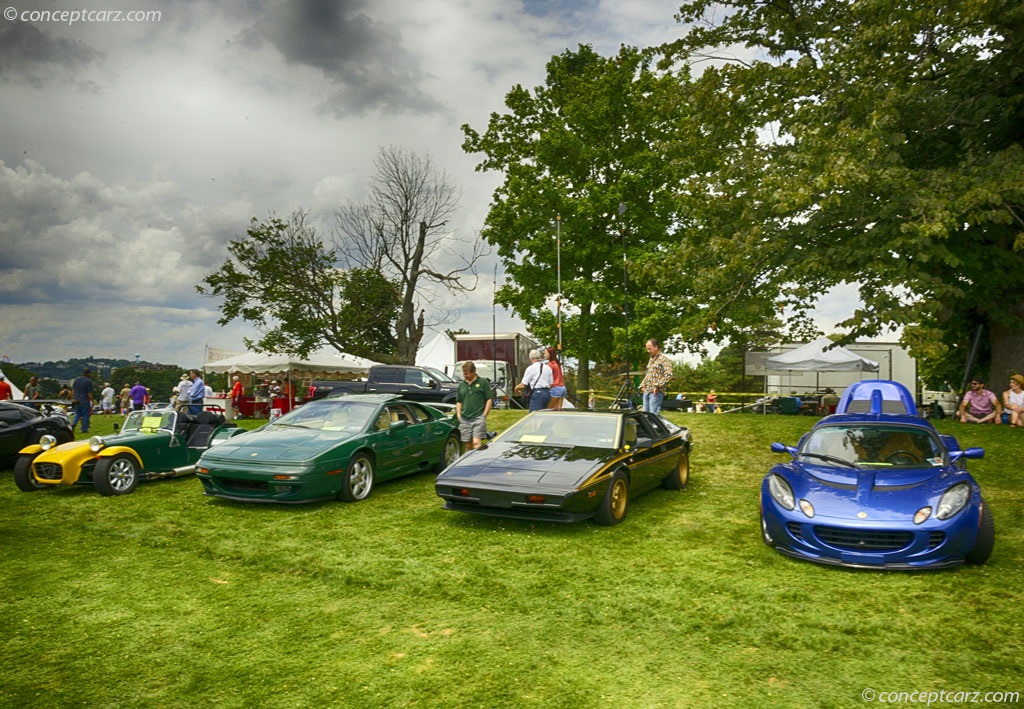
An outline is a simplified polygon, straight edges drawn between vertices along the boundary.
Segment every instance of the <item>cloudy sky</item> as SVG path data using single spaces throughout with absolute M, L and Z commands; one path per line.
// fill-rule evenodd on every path
M 477 157 L 461 152 L 463 122 L 483 130 L 491 112 L 504 110 L 503 97 L 516 83 L 532 88 L 543 83 L 548 58 L 585 42 L 607 56 L 624 44 L 647 47 L 677 37 L 685 30 L 672 19 L 678 4 L 670 0 L 307 0 L 291 2 L 247 1 L 243 3 L 108 1 L 101 7 L 85 3 L 12 0 L 0 21 L 0 89 L 4 98 L 0 139 L 0 352 L 18 362 L 82 356 L 141 358 L 189 366 L 201 364 L 206 346 L 242 350 L 241 336 L 254 334 L 244 322 L 218 327 L 219 302 L 196 293 L 195 285 L 225 260 L 227 241 L 242 236 L 250 218 L 302 208 L 325 224 L 340 204 L 361 199 L 379 148 L 394 145 L 429 157 L 461 186 L 463 207 L 452 225 L 457 235 L 473 239 L 481 228 L 498 175 L 474 173 Z M 479 289 L 469 299 L 435 304 L 462 307 L 454 327 L 490 331 L 494 261 L 482 263 Z M 516 329 L 521 325 L 499 308 L 498 329 Z M 128 12 L 157 12 L 128 23 Z M 85 18 L 72 14 L 82 8 L 101 12 Z M 121 22 L 102 21 L 119 12 Z

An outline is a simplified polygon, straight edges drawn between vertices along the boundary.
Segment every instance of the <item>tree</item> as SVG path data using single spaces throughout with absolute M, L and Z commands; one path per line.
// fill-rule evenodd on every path
M 644 258 L 656 259 L 674 239 L 682 218 L 676 198 L 681 170 L 700 171 L 709 149 L 693 131 L 692 116 L 679 88 L 687 77 L 652 71 L 649 58 L 636 49 L 624 47 L 615 57 L 604 58 L 585 45 L 549 60 L 546 84 L 529 91 L 518 85 L 506 95 L 507 114 L 492 114 L 484 134 L 464 124 L 464 151 L 485 155 L 476 170 L 504 172 L 504 181 L 494 193 L 482 236 L 497 247 L 509 280 L 498 292 L 497 301 L 512 308 L 529 326 L 533 335 L 553 343 L 557 338 L 557 325 L 549 301 L 561 294 L 563 304 L 563 337 L 567 351 L 580 361 L 578 388 L 589 389 L 589 362 L 628 358 L 635 364 L 645 357 L 642 344 L 649 336 L 663 338 L 696 310 L 687 298 L 688 274 L 679 272 L 671 297 L 662 294 L 641 272 L 628 272 L 627 265 Z M 558 294 L 556 230 L 560 239 L 562 293 Z M 684 157 L 682 145 L 693 147 Z
M 398 285 L 400 306 L 395 327 L 395 346 L 399 363 L 413 364 L 425 328 L 425 309 L 422 304 L 431 294 L 423 292 L 433 284 L 455 292 L 472 290 L 476 285 L 475 276 L 471 284 L 463 280 L 465 276 L 474 274 L 475 264 L 482 255 L 479 242 L 456 238 L 447 226 L 449 217 L 458 209 L 459 190 L 445 172 L 437 170 L 431 159 L 394 147 L 380 149 L 375 162 L 377 172 L 370 185 L 369 196 L 365 202 L 346 205 L 337 211 L 335 228 L 340 256 L 346 265 L 377 273 Z M 448 321 L 446 314 L 433 324 Z
M 224 326 L 236 318 L 251 323 L 260 331 L 259 339 L 244 338 L 246 346 L 256 351 L 285 352 L 304 356 L 326 344 L 340 351 L 377 359 L 384 358 L 395 351 L 393 328 L 399 301 L 397 288 L 381 272 L 365 269 L 339 269 L 337 249 L 326 247 L 313 226 L 307 223 L 305 212 L 295 211 L 287 220 L 272 216 L 263 222 L 252 219 L 245 238 L 231 241 L 228 246 L 229 256 L 219 268 L 205 277 L 197 289 L 200 293 L 224 298 L 218 323 Z
M 931 4 L 870 0 L 854 3 L 794 0 L 766 3 L 759 0 L 695 1 L 683 4 L 678 19 L 696 23 L 685 39 L 665 48 L 666 58 L 692 64 L 713 55 L 724 62 L 707 68 L 686 90 L 721 150 L 720 163 L 703 184 L 688 183 L 680 198 L 706 201 L 708 215 L 723 214 L 715 234 L 707 217 L 704 229 L 691 229 L 666 258 L 646 264 L 648 275 L 663 282 L 682 265 L 700 270 L 701 297 L 711 302 L 769 294 L 807 309 L 832 284 L 857 281 L 865 307 L 843 322 L 847 341 L 901 325 L 912 352 L 963 364 L 964 351 L 979 324 L 989 334 L 990 380 L 1001 381 L 1024 361 L 1024 155 L 1021 144 L 1024 133 L 1024 6 L 1004 0 L 940 0 Z M 756 54 L 750 62 L 729 61 L 721 49 L 742 44 Z M 707 264 L 693 257 L 701 252 L 715 254 Z

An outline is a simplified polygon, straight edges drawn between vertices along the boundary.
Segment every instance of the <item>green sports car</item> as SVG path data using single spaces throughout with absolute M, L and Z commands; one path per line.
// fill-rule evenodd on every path
M 428 470 L 442 470 L 459 456 L 461 448 L 457 420 L 428 405 L 402 400 L 395 395 L 355 394 L 344 397 L 313 401 L 244 436 L 207 451 L 197 463 L 197 473 L 207 495 L 239 501 L 301 503 L 331 498 L 352 502 L 368 498 L 377 482 Z

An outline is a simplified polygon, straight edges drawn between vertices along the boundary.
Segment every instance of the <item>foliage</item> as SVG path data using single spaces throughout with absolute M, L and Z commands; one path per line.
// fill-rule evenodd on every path
M 507 114 L 492 114 L 485 133 L 464 124 L 464 151 L 484 155 L 476 169 L 504 172 L 504 180 L 495 192 L 482 236 L 497 248 L 509 280 L 497 293 L 497 300 L 512 309 L 541 341 L 557 341 L 556 321 L 548 299 L 558 295 L 557 257 L 560 250 L 565 352 L 581 361 L 580 386 L 586 389 L 590 362 L 626 358 L 625 308 L 630 321 L 629 353 L 631 361 L 641 361 L 644 339 L 667 333 L 682 304 L 663 297 L 624 273 L 624 262 L 661 248 L 674 232 L 676 178 L 663 152 L 689 126 L 689 109 L 678 100 L 677 78 L 655 74 L 639 51 L 624 47 L 615 57 L 602 58 L 587 45 L 549 60 L 546 84 L 529 91 L 518 85 L 506 95 Z
M 336 250 L 325 245 L 314 227 L 306 222 L 306 213 L 296 210 L 286 220 L 273 216 L 262 222 L 252 219 L 245 238 L 231 241 L 228 246 L 229 256 L 219 268 L 205 277 L 197 289 L 200 293 L 222 298 L 220 325 L 239 319 L 254 324 L 261 333 L 258 339 L 243 338 L 246 346 L 255 351 L 294 353 L 304 357 L 326 343 L 339 351 L 372 358 L 395 351 L 396 342 L 392 335 L 399 298 L 397 287 L 378 271 L 357 268 L 342 270 L 337 267 L 338 257 Z
M 426 324 L 423 303 L 431 297 L 422 292 L 433 284 L 452 292 L 473 290 L 477 282 L 470 284 L 463 279 L 474 272 L 475 263 L 481 255 L 478 242 L 457 238 L 447 226 L 449 218 L 458 208 L 459 189 L 447 174 L 435 167 L 431 159 L 394 147 L 382 148 L 375 161 L 377 172 L 370 184 L 367 202 L 347 205 L 338 210 L 335 230 L 339 255 L 347 266 L 375 274 L 397 285 L 398 314 L 394 324 L 394 349 L 399 363 L 413 365 Z
M 945 368 L 963 367 L 964 349 L 978 324 L 989 334 L 992 377 L 1000 379 L 1024 362 L 1024 201 L 1022 132 L 1024 127 L 1024 33 L 1020 32 L 1024 6 L 1003 0 L 974 0 L 911 4 L 882 0 L 848 3 L 800 0 L 766 3 L 754 0 L 684 2 L 678 19 L 695 23 L 686 38 L 666 48 L 668 58 L 690 64 L 718 58 L 687 89 L 695 112 L 721 153 L 716 168 L 685 183 L 681 200 L 697 200 L 708 205 L 698 229 L 689 230 L 671 255 L 649 265 L 648 273 L 665 284 L 683 267 L 700 269 L 703 299 L 723 303 L 772 293 L 805 312 L 829 285 L 858 282 L 865 307 L 842 323 L 848 341 L 900 325 L 913 326 L 906 339 L 914 355 L 945 358 Z M 746 62 L 728 60 L 737 45 L 746 47 L 755 56 Z
M 962 444 L 986 446 L 986 457 L 969 464 L 995 513 L 998 540 L 989 565 L 928 572 L 894 573 L 843 570 L 787 559 L 761 544 L 756 501 L 762 475 L 779 457 L 767 449 L 774 439 L 793 444 L 816 420 L 808 417 L 668 415 L 691 426 L 695 441 L 692 483 L 683 492 L 656 490 L 634 501 L 624 524 L 611 528 L 478 518 L 442 511 L 429 474 L 381 484 L 364 504 L 330 502 L 301 506 L 248 505 L 206 498 L 194 477 L 145 483 L 126 498 L 104 498 L 85 488 L 21 494 L 3 471 L 4 544 L 0 545 L 0 641 L 6 661 L 0 668 L 0 704 L 7 706 L 154 706 L 693 707 L 862 707 L 862 691 L 1016 690 L 1007 679 L 1024 676 L 1020 632 L 1024 615 L 1017 590 L 1024 584 L 1024 520 L 1017 462 L 1021 433 L 1003 426 L 967 427 L 939 421 L 941 432 L 958 434 Z M 516 412 L 494 412 L 490 424 L 499 430 L 519 416 Z M 118 417 L 97 416 L 93 433 L 107 435 Z

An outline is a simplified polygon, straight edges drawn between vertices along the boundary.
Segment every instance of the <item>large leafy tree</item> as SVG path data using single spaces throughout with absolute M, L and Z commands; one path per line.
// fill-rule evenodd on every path
M 339 254 L 346 265 L 378 274 L 399 286 L 399 305 L 394 329 L 396 354 L 399 362 L 413 365 L 425 328 L 426 302 L 436 296 L 436 286 L 450 292 L 463 292 L 476 288 L 475 265 L 481 255 L 479 240 L 460 239 L 448 225 L 448 221 L 458 208 L 460 191 L 448 175 L 436 167 L 430 158 L 394 146 L 381 149 L 375 161 L 376 173 L 370 182 L 368 199 L 344 205 L 337 211 L 335 228 Z M 448 322 L 452 315 L 432 308 L 436 317 L 434 324 Z
M 777 297 L 807 309 L 830 284 L 857 281 L 865 307 L 841 324 L 851 339 L 902 324 L 913 353 L 964 365 L 964 353 L 979 325 L 988 335 L 992 381 L 1001 381 L 1024 363 L 1024 150 L 1024 5 L 1006 0 L 941 0 L 924 3 L 895 0 L 825 1 L 698 0 L 682 5 L 678 19 L 695 23 L 686 38 L 665 49 L 667 58 L 689 64 L 717 57 L 686 90 L 710 137 L 720 147 L 720 163 L 700 180 L 687 181 L 679 199 L 706 203 L 705 215 L 665 257 L 643 265 L 648 276 L 664 284 L 683 267 L 695 274 L 700 298 L 728 314 L 732 302 L 749 297 Z M 726 53 L 741 45 L 754 52 L 753 60 L 735 61 Z
M 313 225 L 307 223 L 305 213 L 298 210 L 285 219 L 272 216 L 261 223 L 253 218 L 244 238 L 231 241 L 228 246 L 229 255 L 218 269 L 206 276 L 197 289 L 201 293 L 222 298 L 220 325 L 239 319 L 253 324 L 259 332 L 258 339 L 245 338 L 246 346 L 257 351 L 296 353 L 302 356 L 326 344 L 340 351 L 377 359 L 386 359 L 396 351 L 394 324 L 400 302 L 398 288 L 378 271 L 358 268 L 339 269 L 337 249 L 325 243 Z
M 654 71 L 646 54 L 628 46 L 607 59 L 585 45 L 550 59 L 545 84 L 530 91 L 517 85 L 505 96 L 506 114 L 493 113 L 483 134 L 464 124 L 464 150 L 484 155 L 477 170 L 503 172 L 504 180 L 495 192 L 482 236 L 497 248 L 509 278 L 496 297 L 526 321 L 534 335 L 553 344 L 558 339 L 552 299 L 562 296 L 564 350 L 580 360 L 579 389 L 589 389 L 589 362 L 630 359 L 633 364 L 644 360 L 643 343 L 650 336 L 662 338 L 679 330 L 679 321 L 693 322 L 703 336 L 710 322 L 689 299 L 690 283 L 686 270 L 677 272 L 671 291 L 662 292 L 641 272 L 623 267 L 643 259 L 658 260 L 675 238 L 684 219 L 677 196 L 681 173 L 704 173 L 714 151 L 700 137 L 681 88 L 687 75 Z M 561 269 L 557 269 L 559 235 Z

